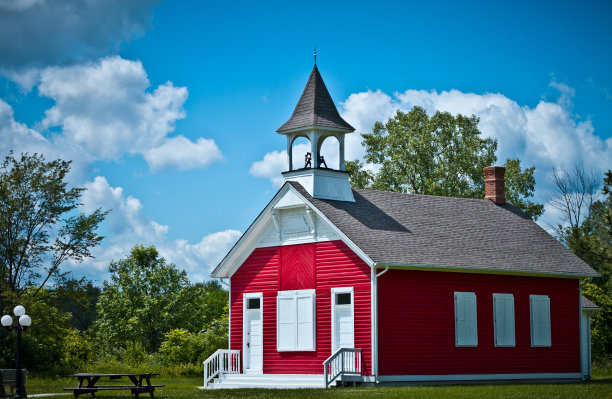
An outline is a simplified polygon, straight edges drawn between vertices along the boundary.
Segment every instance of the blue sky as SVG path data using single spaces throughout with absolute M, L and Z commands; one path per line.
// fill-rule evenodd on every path
M 274 195 L 285 167 L 283 138 L 274 131 L 289 118 L 312 68 L 314 45 L 320 71 L 343 117 L 358 129 L 346 145 L 349 160 L 363 156 L 358 133 L 368 131 L 375 120 L 385 120 L 397 110 L 420 105 L 432 112 L 437 109 L 480 116 L 482 134 L 498 138 L 500 161 L 509 155 L 537 168 L 537 199 L 544 202 L 550 195 L 550 174 L 554 168 L 570 169 L 576 164 L 600 174 L 612 164 L 612 2 L 391 2 L 252 2 L 156 1 L 0 0 L 0 153 L 41 151 L 49 158 L 73 159 L 72 183 L 89 187 L 83 199 L 85 209 L 114 209 L 102 230 L 108 237 L 96 252 L 96 259 L 67 267 L 98 281 L 104 280 L 109 260 L 122 258 L 135 243 L 153 244 L 195 280 L 206 279 L 210 270 Z M 548 207 L 542 225 L 558 223 L 558 215 Z

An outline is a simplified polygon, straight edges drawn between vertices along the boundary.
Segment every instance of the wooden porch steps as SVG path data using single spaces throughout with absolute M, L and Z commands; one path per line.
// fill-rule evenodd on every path
M 253 388 L 272 388 L 281 389 L 304 388 L 325 388 L 323 375 L 295 374 L 227 374 L 220 378 L 216 378 L 208 387 L 212 389 Z

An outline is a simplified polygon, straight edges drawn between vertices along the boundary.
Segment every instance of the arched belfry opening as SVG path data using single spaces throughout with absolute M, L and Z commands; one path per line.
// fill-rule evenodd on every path
M 339 170 L 344 171 L 345 170 L 344 157 L 344 135 L 336 134 L 332 135 L 327 135 L 319 138 L 319 142 L 317 147 L 320 158 L 319 167 Z
M 312 167 L 312 161 L 308 167 L 307 164 L 307 158 L 312 158 L 309 155 L 311 150 L 311 146 L 309 137 L 303 135 L 299 136 L 292 137 L 290 146 L 287 148 L 287 152 L 289 160 L 289 170 L 295 170 L 307 168 Z
M 307 83 L 290 119 L 277 130 L 278 133 L 286 136 L 287 144 L 287 171 L 283 173 L 286 180 L 299 182 L 313 197 L 349 201 L 354 201 L 348 180 L 348 175 L 345 169 L 345 135 L 356 130 L 340 116 L 331 97 L 315 64 Z M 301 137 L 308 139 L 311 150 L 305 153 L 303 163 L 295 159 L 296 153 L 294 143 Z M 336 150 L 329 154 L 323 154 L 322 150 L 333 148 L 331 142 L 337 142 Z M 322 194 L 323 186 L 327 192 Z M 301 164 L 303 167 L 294 167 Z

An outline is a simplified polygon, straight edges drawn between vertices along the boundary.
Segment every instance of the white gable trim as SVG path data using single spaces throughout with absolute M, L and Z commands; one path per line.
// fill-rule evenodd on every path
M 268 226 L 273 229 L 278 229 L 277 222 L 273 221 L 273 216 L 276 210 L 293 208 L 303 206 L 310 210 L 314 211 L 315 215 L 330 226 L 335 234 L 354 252 L 367 264 L 372 267 L 374 264 L 373 260 L 369 257 L 341 231 L 318 209 L 300 193 L 293 187 L 289 184 L 285 184 L 277 193 L 219 264 L 210 275 L 214 278 L 224 278 L 231 277 L 235 272 L 255 249 L 264 245 L 259 245 L 263 235 L 267 230 Z M 293 240 L 290 242 L 280 242 L 271 246 L 278 246 L 283 245 L 323 241 L 328 241 L 328 239 L 318 239 L 315 235 L 314 238 L 309 238 L 302 240 Z M 302 202 L 301 205 L 298 200 Z

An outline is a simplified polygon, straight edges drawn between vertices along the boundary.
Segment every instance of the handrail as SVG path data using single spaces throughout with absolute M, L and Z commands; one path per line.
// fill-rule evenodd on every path
M 211 380 L 218 376 L 221 377 L 225 374 L 239 374 L 241 370 L 240 357 L 240 350 L 219 349 L 206 360 L 203 362 L 204 366 L 204 388 L 206 388 Z
M 361 349 L 349 348 L 340 348 L 323 363 L 324 369 L 324 377 L 325 389 L 335 380 L 339 377 L 346 375 L 361 376 Z

